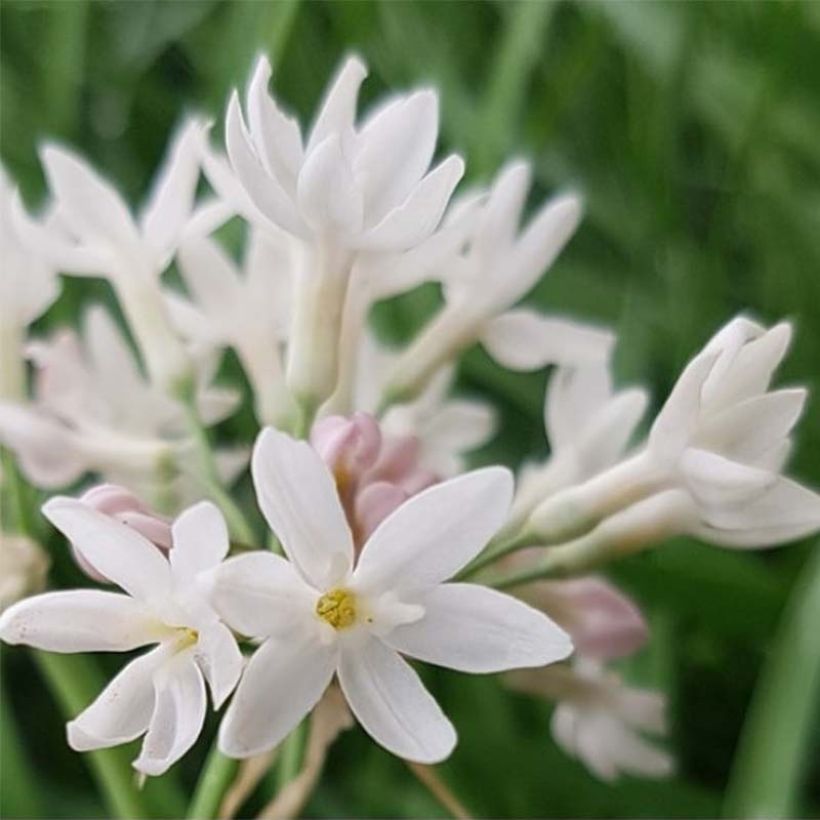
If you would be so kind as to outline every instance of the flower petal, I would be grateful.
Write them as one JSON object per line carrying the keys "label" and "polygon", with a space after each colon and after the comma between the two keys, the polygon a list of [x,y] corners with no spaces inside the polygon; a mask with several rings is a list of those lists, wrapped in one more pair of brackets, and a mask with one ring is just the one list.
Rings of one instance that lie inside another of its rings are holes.
{"label": "flower petal", "polygon": [[715,453],[695,448],[686,448],[680,462],[685,481],[699,502],[710,508],[726,504],[749,502],[777,481],[777,475],[769,471],[744,465]]}
{"label": "flower petal", "polygon": [[309,137],[306,153],[309,153],[329,136],[335,133],[341,137],[345,152],[349,155],[349,144],[352,140],[356,113],[357,99],[360,86],[367,75],[367,68],[359,57],[355,55],[347,58],[334,78],[327,91]]}
{"label": "flower petal", "polygon": [[513,480],[509,471],[499,467],[491,467],[466,474],[429,488],[402,505],[380,525],[365,545],[354,575],[355,583],[359,588],[377,591],[426,589],[450,578],[477,555],[503,523],[509,510],[513,489]]}
{"label": "flower petal", "polygon": [[211,577],[210,599],[213,606],[227,624],[238,633],[250,637],[264,637],[270,635],[286,635],[313,612],[318,594],[307,585],[290,562],[272,552],[257,551],[230,558],[219,566]]}
{"label": "flower petal", "polygon": [[287,736],[320,699],[330,682],[336,666],[336,652],[334,646],[320,644],[318,634],[303,630],[284,639],[270,638],[252,656],[221,724],[219,736],[219,748],[227,756],[241,758],[251,757],[273,748]]}
{"label": "flower petal", "polygon": [[393,650],[387,647],[377,639],[372,638],[363,644],[342,647],[338,673],[341,688],[355,716],[370,736],[389,751],[405,759],[422,763],[436,763],[448,757],[456,744],[456,731],[434,699],[426,689],[415,671]]}
{"label": "flower petal", "polygon": [[8,644],[25,644],[43,650],[68,653],[77,652],[126,651],[160,640],[165,632],[162,624],[148,613],[141,603],[125,595],[101,590],[72,590],[46,593],[21,600],[3,612],[0,618],[0,636]]}
{"label": "flower petal", "polygon": [[363,203],[362,196],[347,160],[343,153],[339,136],[334,133],[318,145],[307,155],[299,176],[297,188],[297,199],[301,215],[314,230],[351,235],[359,232],[363,222]]}
{"label": "flower petal", "polygon": [[170,566],[160,551],[144,537],[120,522],[97,512],[76,499],[58,496],[47,502],[42,509],[43,513],[72,543],[101,575],[110,579],[135,598],[149,601],[164,598],[170,591],[171,581]]}
{"label": "flower petal", "polygon": [[505,313],[493,319],[485,326],[481,339],[483,345],[496,361],[509,369],[528,371],[542,368],[549,364],[568,366],[579,366],[604,363],[610,357],[615,341],[615,336],[611,331],[575,321],[548,317],[529,309],[517,309]]}
{"label": "flower petal", "polygon": [[161,646],[129,662],[110,682],[96,699],[76,718],[67,725],[68,744],[71,748],[80,752],[119,745],[130,741],[143,734],[148,728],[154,707],[154,673],[168,660],[170,649],[166,646]]}
{"label": "flower petal", "polygon": [[542,613],[509,595],[474,584],[451,583],[436,587],[417,601],[425,610],[424,616],[416,622],[398,627],[386,635],[384,641],[399,652],[430,663],[470,673],[498,672],[516,668],[540,666],[565,659],[572,651],[571,637]]}
{"label": "flower petal", "polygon": [[307,443],[298,441],[272,428],[267,428],[260,434],[254,449],[251,467],[259,505],[268,523],[281,542],[287,555],[307,581],[321,590],[339,579],[339,572],[344,573],[351,567],[353,558],[353,540],[337,492],[335,483],[328,469],[319,456]]}
{"label": "flower petal", "polygon": [[228,553],[230,545],[227,526],[220,510],[212,502],[204,501],[186,509],[174,522],[172,526],[173,547],[170,551],[169,556],[173,576],[179,584],[193,584],[200,572],[216,567]]}
{"label": "flower petal", "polygon": [[237,298],[241,285],[235,266],[218,243],[209,238],[201,238],[183,243],[178,254],[179,267],[186,285],[197,304],[204,312],[212,323],[218,324],[221,317],[236,307]]}
{"label": "flower petal", "polygon": [[154,676],[154,708],[149,727],[138,758],[133,763],[134,768],[146,775],[157,776],[162,774],[191,748],[200,734],[206,714],[206,696],[204,680],[191,651],[184,651],[176,654],[158,669]]}
{"label": "flower petal", "polygon": [[242,670],[243,656],[231,631],[220,622],[199,631],[199,637],[194,650],[195,659],[210,687],[214,709],[219,709],[227,697],[237,685]]}

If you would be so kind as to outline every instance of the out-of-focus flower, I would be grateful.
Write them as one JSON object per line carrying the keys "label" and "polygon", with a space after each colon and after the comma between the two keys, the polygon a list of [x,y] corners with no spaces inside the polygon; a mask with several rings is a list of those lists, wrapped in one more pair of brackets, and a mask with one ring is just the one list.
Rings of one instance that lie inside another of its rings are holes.
{"label": "out-of-focus flower", "polygon": [[357,255],[364,253],[402,252],[418,246],[436,229],[454,188],[464,172],[461,158],[450,156],[429,172],[438,133],[438,100],[435,91],[425,90],[392,98],[375,110],[359,127],[355,122],[358,91],[367,71],[358,57],[349,58],[342,66],[325,97],[310,134],[304,142],[297,122],[283,114],[267,89],[271,71],[267,59],[260,56],[249,85],[246,100],[247,126],[235,91],[227,111],[225,139],[230,168],[210,152],[206,152],[205,171],[216,190],[249,220],[292,235],[301,241],[295,264],[294,303],[287,372],[288,383],[297,399],[314,406],[332,395],[339,375],[338,346],[349,277]]}
{"label": "out-of-focus flower", "polygon": [[[171,525],[168,520],[152,512],[135,494],[124,488],[113,484],[94,485],[80,496],[80,501],[92,508],[135,530],[161,550],[166,551],[172,547]],[[82,570],[92,579],[104,583],[111,582],[93,567],[77,548],[72,545],[73,557]]]}
{"label": "out-of-focus flower", "polygon": [[[543,611],[569,633],[576,651],[579,655],[605,661],[632,655],[645,645],[649,636],[648,626],[639,608],[631,599],[602,577],[589,576],[565,581],[541,581],[520,588],[516,593],[533,606]],[[519,565],[525,561],[524,555],[516,555],[515,562]]]}
{"label": "out-of-focus flower", "polygon": [[229,550],[228,533],[220,512],[207,501],[187,510],[173,524],[173,548],[167,557],[138,533],[76,499],[54,498],[45,505],[44,514],[60,529],[89,563],[123,589],[126,594],[97,590],[74,590],[47,593],[18,602],[0,616],[0,637],[9,644],[22,643],[51,652],[124,652],[155,643],[156,648],[128,663],[113,679],[93,703],[68,724],[68,742],[74,750],[85,751],[119,745],[146,734],[140,754],[132,765],[145,775],[161,775],[194,744],[202,728],[206,710],[205,680],[210,687],[213,703],[217,709],[234,688],[241,672],[242,657],[234,638],[208,604],[197,575],[218,566]]}
{"label": "out-of-focus flower", "polygon": [[23,535],[0,532],[0,613],[15,602],[40,591],[45,587],[46,578],[50,563],[47,555],[40,545]]}
{"label": "out-of-focus flower", "polygon": [[598,528],[584,538],[591,550],[596,539],[602,550],[636,550],[659,538],[686,533],[719,545],[738,548],[767,547],[800,538],[820,529],[820,495],[781,475],[790,447],[790,433],[801,413],[807,395],[803,388],[769,390],[771,378],[787,349],[792,330],[787,322],[768,329],[741,317],[723,327],[685,369],[653,425],[647,445],[635,455],[577,487],[561,492],[541,504],[529,520],[533,530],[552,540],[584,530],[605,518]]}
{"label": "out-of-focus flower", "polygon": [[540,670],[521,670],[506,676],[510,685],[524,692],[558,701],[552,720],[552,736],[566,753],[582,762],[592,773],[602,780],[613,781],[623,774],[649,778],[669,777],[674,768],[674,761],[668,753],[647,741],[642,734],[663,735],[667,731],[665,714],[666,704],[664,696],[659,692],[625,685],[617,674],[605,669],[600,662],[587,659],[578,659],[572,664]]}
{"label": "out-of-focus flower", "polygon": [[376,529],[354,565],[354,546],[331,473],[313,448],[269,428],[262,433],[253,454],[252,467],[260,507],[290,560],[264,551],[232,558],[213,575],[213,603],[227,623],[242,634],[264,640],[247,667],[220,729],[220,748],[233,757],[249,757],[275,745],[314,707],[336,673],[351,710],[368,733],[388,750],[411,761],[432,762],[448,757],[456,741],[455,730],[401,654],[463,671],[488,672],[549,663],[566,657],[572,648],[568,636],[542,614],[504,594],[475,585],[444,583],[468,563],[502,523],[510,502],[512,483],[508,472],[498,467],[478,471],[432,487],[406,502]]}
{"label": "out-of-focus flower", "polygon": [[282,427],[288,425],[294,413],[293,401],[286,387],[282,362],[282,348],[287,335],[287,323],[290,304],[289,250],[286,239],[258,230],[250,230],[242,272],[217,243],[209,238],[192,239],[182,245],[178,259],[180,271],[193,301],[174,294],[168,294],[168,303],[174,323],[183,335],[195,346],[210,350],[230,346],[236,351],[253,391],[257,417],[261,423]]}
{"label": "out-of-focus flower", "polygon": [[57,273],[35,250],[28,247],[21,241],[12,219],[12,203],[15,193],[4,168],[0,165],[0,353],[0,400],[20,400],[25,392],[25,373],[22,352],[26,328],[51,306],[60,292]]}
{"label": "out-of-focus flower", "polygon": [[204,125],[197,120],[187,120],[177,132],[143,209],[136,220],[119,193],[80,157],[65,147],[47,143],[40,152],[53,201],[49,218],[41,223],[27,217],[17,206],[14,219],[22,237],[64,274],[105,277],[113,286],[142,353],[151,379],[160,387],[177,391],[189,386],[192,366],[170,323],[158,281],[185,236],[208,234],[232,214],[224,203],[210,202],[195,210],[195,197],[200,168],[200,148]]}
{"label": "out-of-focus flower", "polygon": [[479,341],[502,366],[518,370],[536,369],[551,363],[570,365],[601,363],[608,358],[615,339],[610,332],[571,321],[543,316],[529,309],[509,310],[527,294],[554,260],[575,230],[581,215],[581,202],[575,195],[563,195],[545,204],[520,235],[518,228],[530,179],[530,168],[525,162],[511,164],[499,174],[485,205],[479,210],[466,254],[443,273],[446,305],[397,361],[385,395],[390,401],[412,398],[424,387],[436,371],[466,348]]}
{"label": "out-of-focus flower", "polygon": [[601,364],[575,368],[557,368],[550,378],[544,405],[544,424],[551,451],[549,459],[542,463],[525,465],[518,479],[514,504],[505,531],[513,532],[519,528],[537,505],[554,493],[590,478],[615,463],[623,454],[645,410],[649,398],[642,388],[629,388],[615,393],[609,364]]}
{"label": "out-of-focus flower", "polygon": [[[145,483],[156,485],[160,471],[174,466],[190,447],[183,407],[158,388],[146,382],[138,368],[133,355],[108,313],[101,308],[90,308],[86,315],[83,345],[72,331],[60,331],[50,340],[30,344],[30,357],[36,367],[33,404],[0,402],[0,441],[15,452],[23,470],[33,483],[46,489],[68,485],[87,472],[99,472],[114,483],[124,484],[140,494]],[[227,416],[235,407],[239,396],[230,389],[200,387],[196,398],[203,417],[210,424]],[[199,381],[206,384],[210,374],[203,370]]]}

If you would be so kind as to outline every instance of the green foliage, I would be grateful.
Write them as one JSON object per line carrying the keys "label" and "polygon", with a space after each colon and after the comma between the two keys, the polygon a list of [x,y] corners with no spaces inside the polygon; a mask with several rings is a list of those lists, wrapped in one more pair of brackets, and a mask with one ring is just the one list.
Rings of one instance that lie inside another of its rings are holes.
{"label": "green foliage", "polygon": [[[588,213],[578,235],[530,299],[541,308],[609,323],[620,333],[616,369],[622,382],[645,382],[660,403],[682,364],[720,324],[742,309],[769,321],[788,315],[798,330],[783,378],[820,388],[820,61],[820,5],[811,3],[465,2],[226,2],[222,0],[24,2],[7,0],[0,7],[2,30],[2,157],[32,204],[44,189],[35,151],[41,139],[56,138],[78,147],[138,203],[173,127],[185,110],[200,110],[219,120],[230,87],[243,84],[256,50],[272,51],[275,91],[303,118],[309,115],[331,70],[345,52],[358,49],[372,66],[365,100],[391,88],[430,81],[442,91],[442,149],[465,153],[471,182],[485,183],[508,156],[526,155],[535,163],[537,197],[572,185],[585,193]],[[778,675],[798,675],[795,634],[786,626],[776,647],[776,624],[810,546],[762,555],[721,552],[683,541],[626,563],[614,574],[650,612],[657,631],[652,650],[627,671],[637,680],[667,688],[672,695],[678,774],[670,782],[598,784],[549,742],[549,708],[504,691],[497,681],[437,673],[435,682],[463,740],[442,774],[478,816],[714,816],[720,807],[748,703],[766,655],[775,648]],[[5,665],[5,687],[15,710],[3,707],[3,816],[102,816],[105,811],[78,756],[65,751],[60,718],[34,670],[16,656]],[[308,813],[317,816],[433,816],[441,812],[400,762],[380,751],[356,730],[337,743]],[[505,373],[475,350],[461,367],[461,389],[490,395],[501,409],[501,433],[478,458],[513,463],[546,451],[540,413],[545,377]],[[757,698],[756,723],[732,795],[736,809],[809,815],[820,811],[820,770],[814,762],[815,787],[795,792],[799,768],[817,758],[817,724],[809,725],[776,769],[790,793],[742,799],[760,747],[760,708],[779,708],[770,692]],[[428,288],[379,309],[377,324],[397,336],[408,336],[435,307],[437,293]],[[820,485],[820,426],[815,398],[804,419],[792,469],[803,481]],[[99,283],[71,282],[43,326],[75,319],[82,300],[111,298]],[[794,715],[809,715],[817,687],[789,686]],[[189,794],[196,780],[199,750],[182,763],[176,776]],[[222,431],[249,442],[255,432],[247,413]],[[34,762],[35,793],[21,787],[28,775],[25,760]],[[225,378],[237,378],[235,362],[228,362]],[[158,813],[174,816],[171,802]]]}

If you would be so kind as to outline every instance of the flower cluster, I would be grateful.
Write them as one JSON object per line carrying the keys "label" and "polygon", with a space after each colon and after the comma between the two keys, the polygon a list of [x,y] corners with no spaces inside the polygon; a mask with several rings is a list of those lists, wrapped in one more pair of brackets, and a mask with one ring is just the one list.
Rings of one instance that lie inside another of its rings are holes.
{"label": "flower cluster", "polygon": [[[792,335],[788,322],[768,329],[744,316],[732,320],[690,361],[641,442],[634,439],[650,402],[643,388],[616,389],[610,364],[616,337],[607,330],[519,305],[568,242],[582,217],[580,196],[564,192],[523,220],[531,173],[523,160],[506,165],[489,188],[453,196],[465,166],[455,154],[435,164],[439,97],[430,88],[390,97],[359,119],[356,100],[367,69],[355,56],[342,64],[306,134],[269,93],[270,63],[259,58],[245,93],[230,96],[221,152],[200,119],[182,123],[139,214],[81,158],[61,145],[44,145],[41,156],[51,196],[39,214],[29,214],[5,174],[0,179],[0,224],[5,262],[0,280],[0,441],[17,459],[4,480],[72,492],[46,501],[42,514],[64,535],[93,587],[40,593],[47,564],[40,547],[19,535],[4,537],[1,639],[53,652],[126,652],[146,646],[68,726],[68,744],[82,752],[145,738],[134,766],[145,775],[160,775],[191,748],[203,729],[208,702],[226,710],[218,732],[218,749],[233,758],[260,756],[284,741],[332,688],[375,742],[408,761],[432,763],[448,757],[457,733],[407,658],[476,674],[504,672],[503,685],[556,701],[552,725],[556,743],[604,780],[625,772],[655,778],[673,770],[672,757],[643,736],[664,734],[664,696],[628,684],[615,666],[650,640],[639,606],[596,572],[609,562],[684,534],[729,548],[768,548],[820,530],[820,496],[783,475],[792,431],[806,400],[805,389],[770,387]],[[451,394],[457,358],[477,343],[501,366],[515,370],[551,369],[543,412],[550,457],[525,463],[516,477],[504,466],[467,470],[469,454],[491,438],[497,421],[490,405]],[[386,347],[367,324],[374,304],[431,281],[441,285],[441,309],[401,351]],[[60,275],[104,277],[115,294],[129,335],[102,305],[88,306],[79,326],[32,338],[28,327],[60,297]],[[260,432],[255,440],[211,447],[209,430],[242,406],[243,390],[217,384],[222,354],[234,351]],[[230,489],[249,469],[265,534],[255,508],[243,508]],[[223,224],[243,230],[245,248],[237,255]],[[175,264],[184,291],[162,277]]]}

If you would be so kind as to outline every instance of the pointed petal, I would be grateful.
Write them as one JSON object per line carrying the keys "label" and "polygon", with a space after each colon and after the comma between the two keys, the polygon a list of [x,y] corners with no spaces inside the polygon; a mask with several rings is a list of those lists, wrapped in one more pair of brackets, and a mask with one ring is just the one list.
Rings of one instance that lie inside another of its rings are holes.
{"label": "pointed petal", "polygon": [[769,471],[743,465],[715,453],[695,448],[686,448],[680,462],[685,480],[696,497],[701,503],[711,508],[726,504],[749,502],[777,481],[777,475]]}
{"label": "pointed petal", "polygon": [[573,651],[570,637],[552,621],[540,612],[508,595],[474,584],[451,583],[436,587],[417,601],[425,610],[424,616],[416,622],[398,627],[386,635],[385,642],[401,653],[433,664],[471,673],[498,672],[516,668],[541,666],[565,659]]}
{"label": "pointed petal", "polygon": [[134,530],[119,522],[92,509],[78,500],[59,496],[47,502],[42,509],[46,518],[67,537],[89,563],[102,575],[110,579],[135,598],[150,601],[164,598],[170,591],[171,576],[168,562],[154,545]]}
{"label": "pointed petal", "polygon": [[497,424],[497,417],[493,407],[482,402],[466,400],[451,400],[442,406],[425,427],[422,437],[426,445],[429,443],[430,449],[441,450],[458,453],[465,453],[486,443],[495,431]]}
{"label": "pointed petal", "polygon": [[129,662],[110,682],[96,699],[76,718],[67,725],[68,745],[76,751],[82,752],[126,743],[142,735],[148,728],[154,707],[154,694],[153,677],[157,670],[168,660],[170,650],[165,646],[161,646]]}
{"label": "pointed petal", "polygon": [[515,370],[530,370],[539,369],[551,364],[566,366],[579,366],[599,364],[607,361],[611,355],[616,338],[611,331],[570,320],[551,318],[529,309],[517,309],[505,313],[493,319],[486,325],[481,338],[482,343],[491,355],[503,366]]}
{"label": "pointed petal", "polygon": [[345,236],[357,234],[361,230],[364,210],[362,196],[347,160],[343,153],[339,136],[334,133],[315,147],[307,156],[298,179],[297,200],[302,217],[317,232],[327,231]]}
{"label": "pointed petal", "polygon": [[354,55],[345,60],[326,93],[324,100],[310,135],[306,151],[308,154],[329,136],[335,133],[339,135],[342,140],[345,153],[349,151],[348,143],[352,141],[356,113],[357,99],[360,86],[367,74],[366,67],[360,58]]}
{"label": "pointed petal", "polygon": [[429,588],[450,578],[477,555],[503,523],[509,510],[513,489],[513,480],[509,471],[498,466],[474,471],[429,488],[406,502],[382,523],[364,546],[354,576],[355,584],[362,589],[383,591],[388,589],[417,590]]}
{"label": "pointed petal", "polygon": [[454,189],[464,173],[464,163],[460,156],[450,155],[420,181],[403,203],[387,213],[379,223],[365,232],[357,243],[357,247],[368,250],[407,250],[424,241],[438,226]]}
{"label": "pointed petal", "polygon": [[179,265],[185,284],[200,308],[205,312],[211,322],[218,326],[222,325],[221,318],[235,308],[241,285],[235,265],[218,243],[208,237],[184,242],[178,254]]}
{"label": "pointed petal", "polygon": [[219,735],[219,749],[230,757],[245,758],[259,754],[272,748],[282,741],[317,703],[331,681],[336,665],[336,652],[334,647],[321,644],[315,634],[303,630],[284,639],[270,638],[252,655],[221,725]]}
{"label": "pointed petal", "polygon": [[206,695],[203,677],[190,651],[184,651],[177,654],[160,667],[154,675],[154,708],[149,727],[138,758],[133,763],[134,768],[146,775],[155,776],[163,774],[193,746],[203,727],[206,710]]}
{"label": "pointed petal", "polygon": [[456,744],[456,731],[414,671],[394,650],[387,647],[377,639],[372,638],[360,646],[347,646],[342,649],[338,673],[341,688],[355,716],[370,736],[389,751],[405,759],[422,763],[436,763],[448,757]]}
{"label": "pointed petal", "polygon": [[168,552],[173,575],[176,581],[181,584],[195,584],[198,575],[202,572],[216,567],[228,553],[230,544],[226,523],[219,509],[212,502],[204,501],[186,509],[174,522],[172,528],[173,548]]}
{"label": "pointed petal", "polygon": [[66,653],[81,652],[126,651],[157,641],[163,637],[165,630],[156,618],[152,616],[140,602],[119,593],[90,589],[46,593],[21,600],[4,611],[0,617],[0,637],[8,644],[23,644],[49,651]]}
{"label": "pointed petal", "polygon": [[240,634],[250,637],[264,637],[270,635],[285,635],[313,615],[318,593],[307,586],[289,561],[271,552],[257,551],[230,558],[218,567],[211,579],[210,599],[215,609],[229,626]]}
{"label": "pointed petal", "polygon": [[237,685],[243,667],[243,656],[233,635],[227,627],[218,623],[199,631],[199,638],[194,650],[195,659],[209,685],[214,709],[219,709],[229,695]]}
{"label": "pointed petal", "polygon": [[532,172],[529,163],[519,160],[510,161],[498,174],[491,189],[486,205],[480,213],[478,225],[473,238],[473,252],[482,257],[491,258],[511,247],[514,243],[531,181]]}
{"label": "pointed petal", "polygon": [[271,428],[267,428],[259,435],[252,457],[252,472],[259,505],[268,523],[281,542],[288,556],[306,580],[317,588],[323,589],[339,579],[333,576],[339,571],[347,571],[353,562],[353,541],[336,489],[335,481],[317,453],[309,446]]}

